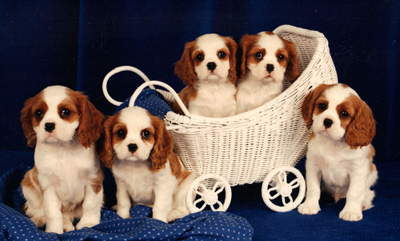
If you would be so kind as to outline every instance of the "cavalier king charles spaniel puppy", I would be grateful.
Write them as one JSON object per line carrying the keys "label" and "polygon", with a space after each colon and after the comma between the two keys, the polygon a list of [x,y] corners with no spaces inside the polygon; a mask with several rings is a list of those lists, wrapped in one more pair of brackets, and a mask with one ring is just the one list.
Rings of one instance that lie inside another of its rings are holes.
{"label": "cavalier king charles spaniel puppy", "polygon": [[104,116],[88,101],[87,97],[80,93],[62,86],[52,86],[46,88],[34,97],[27,100],[21,112],[21,121],[24,133],[28,141],[28,146],[35,147],[34,160],[34,167],[26,173],[21,184],[26,203],[23,208],[27,216],[40,228],[46,224],[46,232],[62,233],[75,229],[72,223],[74,219],[81,219],[76,225],[76,229],[93,226],[99,223],[101,208],[103,204],[103,189],[102,185],[103,175],[102,165],[96,150],[96,141],[100,138],[103,128]]}
{"label": "cavalier king charles spaniel puppy", "polygon": [[153,116],[147,111],[139,107],[127,107],[105,121],[105,130],[104,147],[101,152],[101,159],[105,162],[107,167],[111,167],[116,182],[117,190],[116,196],[117,198],[117,214],[123,218],[130,217],[131,200],[133,204],[141,204],[153,207],[153,218],[166,222],[172,221],[190,214],[185,201],[191,183],[194,179],[194,175],[184,168],[177,156],[173,151],[173,140],[171,135],[166,129],[163,121],[157,117]]}
{"label": "cavalier king charles spaniel puppy", "polygon": [[[236,91],[235,83],[237,78],[236,73],[236,55],[237,45],[233,39],[229,37],[225,37],[215,34],[206,34],[199,37],[194,41],[186,43],[184,51],[181,58],[176,64],[175,69],[175,73],[183,82],[186,86],[179,94],[179,96],[190,113],[208,117],[226,117],[236,114],[236,101],[235,97]],[[183,112],[175,100],[173,106],[173,110],[177,113],[182,114]]]}
{"label": "cavalier king charles spaniel puppy", "polygon": [[284,78],[292,84],[300,74],[297,56],[296,47],[294,43],[284,39],[278,35],[270,32],[261,32],[255,35],[244,35],[239,42],[239,50],[241,58],[240,70],[240,74],[237,87],[237,114],[242,113],[256,108],[271,100],[282,93],[284,86],[283,82]]}
{"label": "cavalier king charles spaniel puppy", "polygon": [[345,206],[338,216],[343,220],[356,221],[363,219],[362,211],[373,207],[372,202],[375,195],[370,188],[376,181],[378,176],[376,166],[372,163],[375,152],[371,142],[375,134],[375,123],[372,112],[366,103],[362,101],[356,92],[345,84],[324,85],[319,86],[307,95],[302,105],[301,113],[306,123],[307,128],[312,130],[308,145],[306,165],[306,176],[307,192],[305,202],[298,207],[298,211],[303,214],[315,214],[320,211],[319,200],[322,189],[332,195],[336,202],[342,198],[346,198]]}

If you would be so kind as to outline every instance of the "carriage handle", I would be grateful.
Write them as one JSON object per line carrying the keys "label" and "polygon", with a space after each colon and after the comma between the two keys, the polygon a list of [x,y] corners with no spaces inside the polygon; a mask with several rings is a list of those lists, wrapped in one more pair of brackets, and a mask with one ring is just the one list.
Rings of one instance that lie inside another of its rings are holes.
{"label": "carriage handle", "polygon": [[121,66],[114,69],[107,74],[103,80],[102,88],[105,98],[112,104],[116,106],[120,106],[123,102],[117,101],[112,98],[109,94],[107,88],[107,84],[110,77],[120,72],[125,71],[130,71],[135,73],[139,75],[143,79],[145,83],[144,83],[136,89],[131,98],[128,106],[133,106],[138,96],[145,87],[149,86],[151,89],[156,90],[154,85],[157,85],[163,87],[169,91],[175,99],[185,115],[188,117],[191,117],[191,115],[174,89],[168,85],[162,82],[158,81],[151,80],[140,70],[134,67],[130,66]]}

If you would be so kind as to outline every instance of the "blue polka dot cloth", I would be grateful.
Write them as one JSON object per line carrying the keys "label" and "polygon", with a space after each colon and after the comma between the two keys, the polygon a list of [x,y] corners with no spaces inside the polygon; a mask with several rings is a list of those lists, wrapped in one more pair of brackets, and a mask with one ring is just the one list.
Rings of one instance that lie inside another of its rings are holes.
{"label": "blue polka dot cloth", "polygon": [[[142,91],[139,95],[135,101],[134,105],[137,106],[141,107],[149,111],[153,116],[158,116],[162,120],[167,113],[167,112],[172,111],[172,109],[164,98],[160,93],[155,90],[148,88],[146,88],[142,90]],[[114,114],[118,113],[118,112],[124,108],[128,107],[129,105],[130,98],[129,98],[123,102],[116,110]]]}
{"label": "blue polka dot cloth", "polygon": [[[104,207],[101,212],[101,217],[100,224],[93,227],[67,232],[60,235],[53,233],[47,233],[42,229],[38,229],[30,219],[26,217],[21,209],[25,202],[20,185],[24,175],[30,168],[26,167],[19,167],[9,171],[0,178],[0,240],[110,240],[210,240],[251,240],[253,236],[254,232],[247,220],[236,215],[225,212],[217,212],[205,211],[188,215],[171,223],[167,223],[151,218],[151,208],[140,205],[136,205],[130,209],[131,218],[123,219],[112,210],[108,208]],[[106,198],[111,193],[115,193],[115,184],[111,172],[106,171],[103,186]],[[105,202],[107,207],[107,199]]]}

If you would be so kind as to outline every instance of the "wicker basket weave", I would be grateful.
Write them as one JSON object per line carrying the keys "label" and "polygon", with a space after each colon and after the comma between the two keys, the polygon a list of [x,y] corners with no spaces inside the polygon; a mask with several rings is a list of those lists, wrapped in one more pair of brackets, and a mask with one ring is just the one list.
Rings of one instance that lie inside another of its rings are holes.
{"label": "wicker basket weave", "polygon": [[[176,152],[187,169],[193,172],[198,176],[205,174],[215,174],[224,177],[231,186],[261,182],[271,170],[281,166],[294,166],[305,155],[310,132],[306,128],[300,113],[301,105],[305,96],[318,85],[323,83],[330,84],[338,82],[335,68],[329,52],[328,41],[321,32],[307,30],[287,25],[283,25],[273,31],[286,39],[296,43],[298,52],[301,75],[291,86],[286,85],[284,92],[271,101],[253,110],[235,116],[223,118],[212,118],[192,115],[184,116],[169,111],[164,119],[174,139]],[[170,92],[160,91],[167,100],[172,102],[174,98]]]}

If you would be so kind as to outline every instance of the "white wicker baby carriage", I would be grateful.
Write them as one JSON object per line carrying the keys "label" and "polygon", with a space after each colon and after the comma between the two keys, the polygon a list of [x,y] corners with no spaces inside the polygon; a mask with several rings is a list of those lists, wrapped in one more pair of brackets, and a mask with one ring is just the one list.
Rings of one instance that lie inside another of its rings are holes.
{"label": "white wicker baby carriage", "polygon": [[[337,74],[329,52],[328,43],[324,35],[316,31],[307,30],[287,25],[283,25],[274,30],[275,33],[296,43],[298,52],[301,75],[291,86],[287,85],[284,92],[273,100],[251,111],[225,118],[213,118],[191,115],[183,105],[172,88],[162,82],[150,81],[145,75],[135,68],[127,66],[116,68],[107,75],[103,82],[103,91],[106,97],[112,104],[119,105],[123,102],[114,101],[107,93],[107,80],[115,73],[128,70],[138,73],[146,82],[135,91],[128,105],[132,106],[136,98],[145,87],[155,85],[160,85],[169,91],[158,90],[166,100],[172,102],[176,97],[186,115],[180,115],[171,111],[166,114],[164,121],[174,140],[174,149],[186,168],[196,174],[197,178],[193,183],[187,198],[188,209],[192,212],[202,211],[208,204],[212,210],[226,211],[231,201],[231,186],[263,182],[262,191],[262,197],[267,206],[276,211],[288,211],[297,207],[303,199],[305,191],[305,184],[304,179],[300,172],[294,167],[305,154],[310,133],[306,128],[300,113],[301,105],[306,94],[320,84],[325,83],[330,84],[337,83]],[[279,199],[280,203],[273,201]]]}

